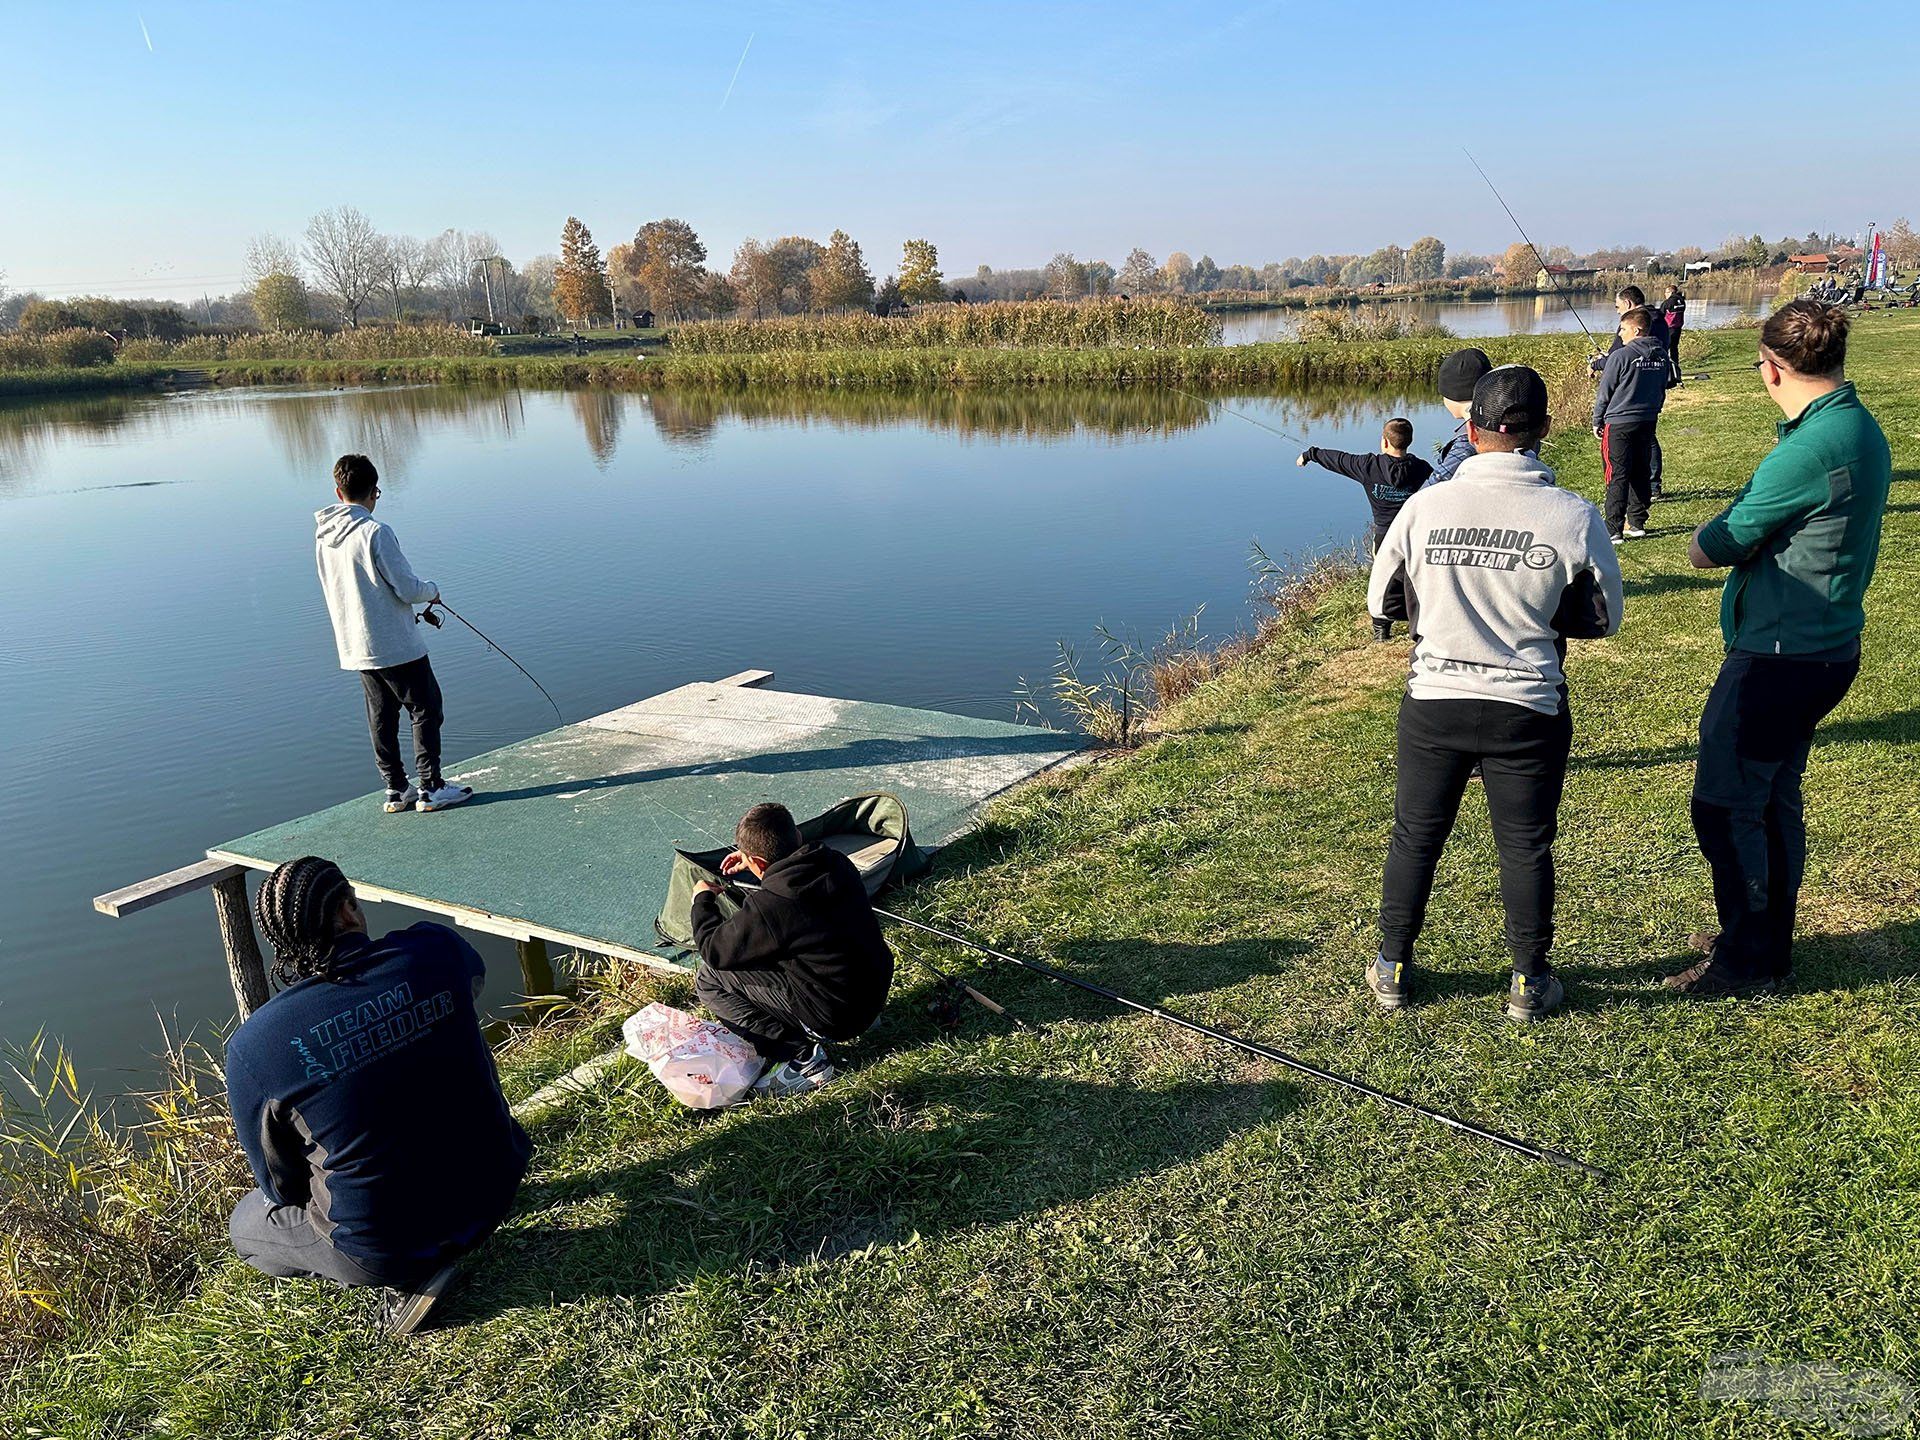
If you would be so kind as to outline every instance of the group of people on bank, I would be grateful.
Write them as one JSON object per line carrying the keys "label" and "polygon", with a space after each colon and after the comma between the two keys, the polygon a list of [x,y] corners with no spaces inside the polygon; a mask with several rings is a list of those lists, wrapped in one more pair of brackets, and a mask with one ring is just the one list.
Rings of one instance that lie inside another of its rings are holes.
{"label": "group of people on bank", "polygon": [[[1550,432],[1547,386],[1536,371],[1463,348],[1440,365],[1440,398],[1459,424],[1430,464],[1412,454],[1412,425],[1389,420],[1378,456],[1309,449],[1300,456],[1361,481],[1374,508],[1368,606],[1380,640],[1405,621],[1413,648],[1398,720],[1395,814],[1381,888],[1380,940],[1363,980],[1380,1007],[1397,1011],[1419,996],[1415,954],[1441,856],[1469,783],[1482,780],[1498,854],[1511,970],[1505,1013],[1538,1022],[1565,999],[1554,963],[1554,844],[1574,725],[1564,668],[1569,641],[1614,635],[1624,620],[1619,541],[1644,532],[1644,442],[1635,410],[1654,389],[1656,337],[1643,299],[1623,294],[1619,344],[1600,374],[1594,420],[1609,454],[1607,513],[1560,485],[1537,451]],[[392,1329],[417,1326],[469,1252],[506,1217],[531,1151],[502,1095],[476,1007],[484,969],[478,953],[451,929],[423,922],[375,940],[339,866],[312,855],[284,864],[263,882],[256,905],[281,989],[229,1039],[226,1064],[234,1121],[258,1186],[234,1210],[229,1228],[237,1253],[261,1271],[388,1288]],[[1754,369],[1783,414],[1776,445],[1731,503],[1687,542],[1694,566],[1730,569],[1720,616],[1726,657],[1702,714],[1691,820],[1712,876],[1718,926],[1691,939],[1701,958],[1665,983],[1694,996],[1747,996],[1776,988],[1791,974],[1794,916],[1807,850],[1801,781],[1817,724],[1843,697],[1859,669],[1864,593],[1873,573],[1892,474],[1888,442],[1845,376],[1848,315],[1805,300],[1781,308],[1762,327]],[[881,1014],[894,963],[853,863],[802,838],[785,808],[763,803],[741,819],[719,883],[703,885],[694,903],[698,999],[766,1060],[762,1093],[803,1094],[834,1076],[825,1043],[857,1037]],[[316,557],[343,667],[361,673],[386,812],[442,809],[472,794],[440,773],[441,698],[412,609],[440,595],[408,567],[389,528],[373,518],[379,476],[365,456],[343,456],[335,469],[337,502],[317,515]],[[412,716],[415,777],[399,759],[399,710]],[[1616,446],[1625,489],[1615,506]]]}

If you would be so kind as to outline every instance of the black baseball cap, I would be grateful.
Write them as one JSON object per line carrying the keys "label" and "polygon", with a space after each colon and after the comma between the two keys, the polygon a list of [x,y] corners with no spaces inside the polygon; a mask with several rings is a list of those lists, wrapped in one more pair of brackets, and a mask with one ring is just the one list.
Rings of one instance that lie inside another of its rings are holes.
{"label": "black baseball cap", "polygon": [[1468,419],[1476,428],[1503,434],[1539,435],[1547,423],[1549,398],[1545,382],[1535,370],[1524,365],[1510,364],[1488,370],[1473,388]]}
{"label": "black baseball cap", "polygon": [[1480,378],[1493,368],[1490,359],[1482,349],[1470,347],[1451,352],[1442,359],[1438,373],[1438,383],[1441,396],[1445,399],[1460,402],[1471,400],[1476,385]]}

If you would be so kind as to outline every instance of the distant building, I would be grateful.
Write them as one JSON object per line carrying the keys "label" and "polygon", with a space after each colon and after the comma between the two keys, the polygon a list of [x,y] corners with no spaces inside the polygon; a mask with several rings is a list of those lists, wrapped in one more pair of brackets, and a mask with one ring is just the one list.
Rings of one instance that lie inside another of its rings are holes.
{"label": "distant building", "polygon": [[1577,280],[1590,279],[1598,273],[1592,267],[1571,267],[1559,264],[1548,264],[1536,272],[1535,285],[1538,289],[1548,289]]}
{"label": "distant building", "polygon": [[1689,274],[1710,272],[1713,268],[1713,261],[1704,258],[1688,263],[1684,266],[1684,272]]}
{"label": "distant building", "polygon": [[1789,263],[1797,273],[1814,274],[1824,273],[1830,269],[1834,258],[1822,252],[1789,256]]}

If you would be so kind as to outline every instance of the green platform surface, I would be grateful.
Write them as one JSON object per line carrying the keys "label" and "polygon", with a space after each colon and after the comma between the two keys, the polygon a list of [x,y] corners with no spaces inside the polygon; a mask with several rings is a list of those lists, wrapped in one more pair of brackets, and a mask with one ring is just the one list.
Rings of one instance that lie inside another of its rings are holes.
{"label": "green platform surface", "polygon": [[863,790],[887,790],[905,801],[917,841],[941,844],[965,829],[980,802],[1073,754],[1079,745],[1064,733],[937,712],[715,683],[698,683],[489,752],[448,773],[477,791],[466,805],[440,813],[387,816],[373,794],[215,846],[208,854],[265,870],[299,855],[317,854],[337,861],[364,897],[413,906],[491,933],[544,938],[656,962],[669,957],[652,928],[665,894],[673,850],[727,843],[737,818],[755,802],[779,801],[803,818]]}

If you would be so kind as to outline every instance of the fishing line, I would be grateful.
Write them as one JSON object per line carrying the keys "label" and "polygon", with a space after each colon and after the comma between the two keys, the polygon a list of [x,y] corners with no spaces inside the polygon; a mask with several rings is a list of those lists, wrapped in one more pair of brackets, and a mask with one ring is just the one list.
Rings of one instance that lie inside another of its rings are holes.
{"label": "fishing line", "polygon": [[1039,962],[999,950],[875,906],[878,915],[997,960],[1012,963],[1058,983],[1074,987],[1249,1053],[1307,1076],[1371,1098],[1389,1106],[1489,1142],[1530,1159],[1608,1179],[1608,1172],[1563,1152],[1536,1145],[1307,1062],[1282,1051],[1145,1002]]}
{"label": "fishing line", "polygon": [[1220,401],[1206,401],[1183,390],[1169,386],[1172,392],[1210,411],[1216,405],[1222,410],[1262,429],[1298,444],[1306,444],[1303,440],[1289,432],[1267,424]]}
{"label": "fishing line", "polygon": [[502,647],[442,599],[434,599],[417,618],[439,629],[442,622],[434,612],[436,606],[458,620],[486,644],[504,658],[537,688],[550,705],[562,725],[567,723],[557,703],[541,683]]}
{"label": "fishing line", "polygon": [[1587,336],[1596,356],[1601,353],[1598,341],[1568,294],[1561,286],[1534,244],[1487,174],[1470,152],[1463,147],[1463,151],[1512,222],[1556,292]]}

